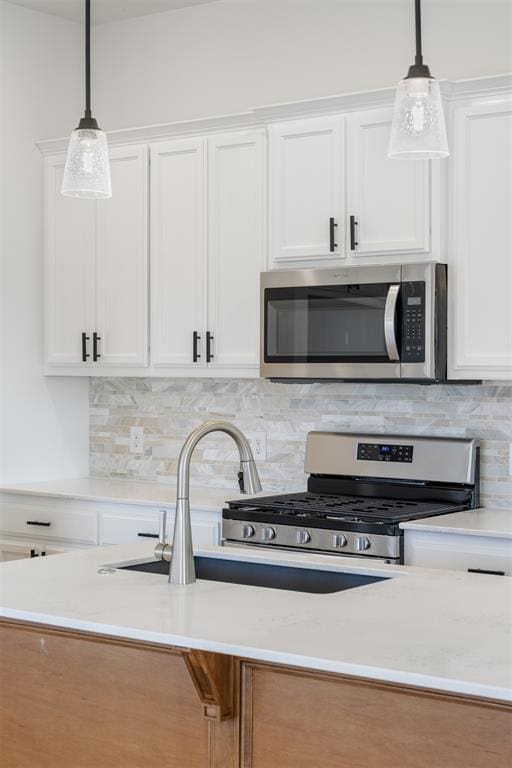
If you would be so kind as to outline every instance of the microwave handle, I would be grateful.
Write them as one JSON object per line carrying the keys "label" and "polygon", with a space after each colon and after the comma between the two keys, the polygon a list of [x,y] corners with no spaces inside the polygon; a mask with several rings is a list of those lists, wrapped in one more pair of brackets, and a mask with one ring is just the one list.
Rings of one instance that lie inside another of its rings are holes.
{"label": "microwave handle", "polygon": [[396,316],[396,311],[400,288],[399,284],[394,285],[390,285],[386,299],[384,314],[384,332],[386,349],[388,356],[391,361],[399,361],[400,357],[398,348],[395,328],[396,326],[395,320]]}

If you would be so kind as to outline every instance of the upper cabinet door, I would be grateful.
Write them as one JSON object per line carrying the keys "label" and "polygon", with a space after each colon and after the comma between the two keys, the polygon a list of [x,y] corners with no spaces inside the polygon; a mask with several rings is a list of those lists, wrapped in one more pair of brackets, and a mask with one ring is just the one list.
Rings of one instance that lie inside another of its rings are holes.
{"label": "upper cabinet door", "polygon": [[512,153],[512,96],[500,100],[460,106],[454,109],[451,209],[452,230],[449,269],[449,376],[453,378],[510,379],[512,375]]}
{"label": "upper cabinet door", "polygon": [[86,334],[86,352],[90,355],[95,309],[95,240],[96,234],[95,201],[65,197],[60,193],[66,154],[50,157],[45,159],[45,361],[50,367],[63,365],[73,368],[85,367],[89,364],[82,360],[82,334]]}
{"label": "upper cabinet door", "polygon": [[262,131],[248,131],[211,137],[209,141],[208,292],[208,329],[213,336],[211,367],[224,369],[253,367],[257,372],[259,361],[259,285],[260,273],[265,267],[265,169],[266,165],[265,136]]}
{"label": "upper cabinet door", "polygon": [[[205,364],[204,339],[206,296],[206,138],[194,138],[154,143],[151,147],[151,187],[150,210],[151,260],[151,362],[153,366],[198,367]],[[201,337],[197,344],[197,351],[201,356],[195,364],[193,360],[193,332]]]}
{"label": "upper cabinet door", "polygon": [[384,108],[355,113],[348,118],[347,187],[347,248],[355,254],[379,254],[407,252],[428,252],[430,247],[430,165],[428,161],[416,160],[391,160],[387,156],[392,115],[392,109]]}
{"label": "upper cabinet door", "polygon": [[323,117],[277,124],[270,128],[270,168],[269,213],[270,259],[277,264],[300,260],[317,259],[334,259],[344,255],[344,160],[345,149],[343,117]]}
{"label": "upper cabinet door", "polygon": [[100,338],[96,346],[99,356],[98,364],[104,366],[146,366],[148,362],[148,153],[146,145],[135,145],[113,148],[110,152],[110,158],[113,194],[111,198],[97,202],[98,231],[96,283],[97,287],[96,320],[94,330]]}

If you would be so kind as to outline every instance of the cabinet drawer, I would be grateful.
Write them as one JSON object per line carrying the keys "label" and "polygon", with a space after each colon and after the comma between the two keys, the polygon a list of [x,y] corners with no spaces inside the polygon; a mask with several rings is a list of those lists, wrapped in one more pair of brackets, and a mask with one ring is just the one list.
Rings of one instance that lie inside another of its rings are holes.
{"label": "cabinet drawer", "polygon": [[48,545],[43,542],[37,541],[29,542],[2,540],[0,543],[0,562],[6,562],[21,559],[27,559],[37,556],[46,556],[63,553],[71,550],[71,548],[59,547]]}
{"label": "cabinet drawer", "polygon": [[405,564],[421,567],[466,571],[485,571],[512,576],[512,540],[492,537],[445,533],[441,534],[429,533],[420,533],[410,530],[405,530]]}
{"label": "cabinet drawer", "polygon": [[[105,545],[127,543],[139,540],[143,540],[153,537],[157,540],[159,524],[159,514],[156,510],[154,513],[140,514],[131,514],[127,512],[113,513],[103,513],[101,520],[100,535],[100,544]],[[192,532],[194,549],[218,545],[220,541],[220,523],[216,520],[200,520],[194,519],[195,515],[192,510]],[[170,510],[167,517],[167,540],[172,541],[174,525],[174,510]]]}
{"label": "cabinet drawer", "polygon": [[[157,540],[159,525],[159,512],[155,511],[147,514],[131,514],[126,512],[102,514],[100,528],[100,545],[108,545],[127,543],[153,537]],[[173,527],[173,512],[168,511],[167,520],[167,538],[172,537]]]}
{"label": "cabinet drawer", "polygon": [[97,540],[97,514],[92,511],[77,511],[49,508],[44,506],[19,504],[11,506],[7,503],[0,503],[0,532],[7,534],[14,534],[35,539],[45,539],[73,541],[96,544]]}

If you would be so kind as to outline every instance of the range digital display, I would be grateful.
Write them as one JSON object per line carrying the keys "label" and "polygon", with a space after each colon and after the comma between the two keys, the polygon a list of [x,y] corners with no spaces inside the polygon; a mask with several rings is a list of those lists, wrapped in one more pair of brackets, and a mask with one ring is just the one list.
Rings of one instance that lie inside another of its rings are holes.
{"label": "range digital display", "polygon": [[358,443],[357,450],[357,460],[400,462],[411,463],[413,459],[413,445],[398,445],[374,443]]}

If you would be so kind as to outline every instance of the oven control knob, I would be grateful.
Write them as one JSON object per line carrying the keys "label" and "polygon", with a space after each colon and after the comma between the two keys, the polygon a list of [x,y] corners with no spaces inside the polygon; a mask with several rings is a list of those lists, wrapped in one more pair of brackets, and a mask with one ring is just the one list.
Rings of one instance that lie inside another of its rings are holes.
{"label": "oven control knob", "polygon": [[261,539],[264,541],[269,541],[275,538],[275,530],[271,527],[265,527],[261,529]]}
{"label": "oven control knob", "polygon": [[247,524],[243,526],[242,531],[242,537],[245,539],[253,537],[255,533],[255,530],[253,526],[249,524]]}
{"label": "oven control knob", "polygon": [[356,541],[356,550],[359,551],[364,551],[369,549],[371,545],[370,541],[368,538],[364,537],[359,537]]}
{"label": "oven control knob", "polygon": [[309,531],[305,530],[298,530],[296,536],[296,540],[298,545],[304,545],[308,543],[311,539],[311,535]]}
{"label": "oven control knob", "polygon": [[333,547],[338,548],[342,548],[346,546],[347,544],[347,538],[345,535],[341,534],[334,534],[333,537]]}

